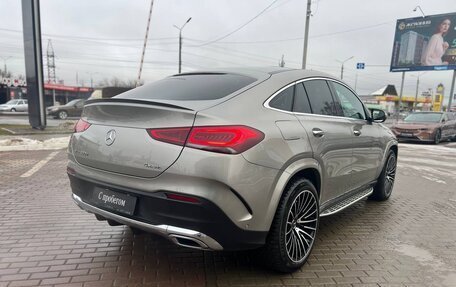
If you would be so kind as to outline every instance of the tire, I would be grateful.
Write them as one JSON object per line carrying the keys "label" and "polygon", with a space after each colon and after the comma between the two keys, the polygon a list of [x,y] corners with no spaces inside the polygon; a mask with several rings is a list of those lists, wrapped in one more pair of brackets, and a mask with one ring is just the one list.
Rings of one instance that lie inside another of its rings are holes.
{"label": "tire", "polygon": [[388,199],[391,195],[394,185],[395,177],[396,175],[397,157],[394,151],[390,150],[386,161],[382,171],[379,177],[375,186],[374,185],[374,190],[372,194],[369,198],[370,199],[378,201],[384,201]]}
{"label": "tire", "polygon": [[147,232],[140,229],[133,227],[129,226],[130,230],[131,230],[133,235],[139,235],[144,234]]}
{"label": "tire", "polygon": [[[313,184],[308,179],[298,179],[287,187],[279,204],[264,247],[259,250],[259,254],[262,262],[270,268],[280,272],[290,273],[302,267],[311,253],[317,235],[319,220],[319,205],[317,192]],[[307,219],[299,224],[298,220],[303,218]],[[297,212],[298,216],[294,216]]]}
{"label": "tire", "polygon": [[438,145],[440,143],[441,139],[441,131],[439,130],[437,130],[435,135],[434,138],[434,144]]}
{"label": "tire", "polygon": [[58,118],[62,120],[63,120],[67,119],[68,115],[69,114],[65,111],[60,111],[58,114]]}
{"label": "tire", "polygon": [[16,112],[16,110],[17,109],[13,108],[9,111],[14,112]]}

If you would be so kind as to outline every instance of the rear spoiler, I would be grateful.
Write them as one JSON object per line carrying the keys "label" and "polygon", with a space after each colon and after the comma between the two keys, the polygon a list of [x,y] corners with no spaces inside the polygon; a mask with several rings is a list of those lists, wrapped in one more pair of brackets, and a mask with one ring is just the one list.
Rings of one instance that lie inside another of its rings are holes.
{"label": "rear spoiler", "polygon": [[165,103],[146,100],[137,99],[115,98],[109,98],[107,99],[94,99],[86,101],[84,106],[85,106],[98,103],[126,103],[139,104],[148,105],[159,106],[177,109],[193,111],[193,110],[188,108],[176,105]]}

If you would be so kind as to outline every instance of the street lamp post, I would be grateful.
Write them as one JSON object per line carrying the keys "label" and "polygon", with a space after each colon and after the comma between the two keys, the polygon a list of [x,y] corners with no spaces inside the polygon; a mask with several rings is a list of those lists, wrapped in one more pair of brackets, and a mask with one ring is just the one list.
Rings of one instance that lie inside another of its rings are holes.
{"label": "street lamp post", "polygon": [[189,17],[187,21],[180,27],[174,25],[175,28],[179,30],[179,66],[178,71],[179,75],[181,73],[182,61],[182,55],[181,57],[182,51],[182,31],[186,24],[189,23],[192,18],[193,17]]}
{"label": "street lamp post", "polygon": [[7,67],[6,63],[10,58],[11,60],[12,56],[8,56],[6,57],[0,57],[3,59],[4,65],[4,73],[6,77],[7,71]]}
{"label": "street lamp post", "polygon": [[303,49],[302,69],[306,69],[307,54],[308,46],[308,40],[309,30],[311,11],[311,4],[312,0],[308,0],[307,3],[306,21],[305,28],[304,42]]}
{"label": "street lamp post", "polygon": [[91,86],[89,87],[93,88],[93,75],[96,74],[100,74],[97,72],[85,72],[90,75],[90,80]]}
{"label": "street lamp post", "polygon": [[343,61],[335,60],[342,64],[341,67],[341,79],[343,79],[344,63],[354,58],[354,56],[352,56]]}
{"label": "street lamp post", "polygon": [[417,75],[412,75],[410,76],[415,77],[417,78],[416,89],[415,99],[414,103],[413,110],[416,110],[416,108],[418,96],[419,89],[420,77],[421,76],[427,72],[422,72],[424,73],[420,73]]}

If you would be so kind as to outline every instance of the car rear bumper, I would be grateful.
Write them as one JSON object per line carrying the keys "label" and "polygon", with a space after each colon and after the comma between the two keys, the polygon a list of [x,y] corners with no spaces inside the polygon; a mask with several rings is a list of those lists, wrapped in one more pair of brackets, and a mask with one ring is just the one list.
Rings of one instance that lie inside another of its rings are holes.
{"label": "car rear bumper", "polygon": [[80,197],[73,193],[73,199],[80,208],[90,213],[96,214],[106,219],[113,220],[119,223],[134,227],[148,232],[157,234],[170,239],[178,245],[186,247],[208,250],[223,250],[223,247],[216,241],[210,237],[198,231],[160,224],[161,225],[155,225],[133,219],[123,216],[98,208],[83,201]]}
{"label": "car rear bumper", "polygon": [[409,132],[410,135],[404,136],[403,133],[397,131],[393,131],[396,136],[398,140],[405,141],[427,142],[433,142],[434,140],[435,132],[419,131],[421,132]]}
{"label": "car rear bumper", "polygon": [[403,141],[418,142],[432,142],[435,140],[427,138],[412,137],[403,137],[397,136],[397,138],[399,141]]}
{"label": "car rear bumper", "polygon": [[[111,220],[168,238],[175,243],[182,246],[206,250],[231,250],[252,249],[262,246],[265,242],[267,232],[245,230],[240,228],[229,219],[218,206],[206,199],[200,197],[198,203],[183,202],[167,198],[165,192],[158,191],[153,193],[131,190],[99,182],[69,174],[74,200],[77,205],[84,210],[102,217]],[[132,215],[121,213],[99,205],[93,202],[92,198],[96,188],[106,189],[136,197],[136,205]]]}

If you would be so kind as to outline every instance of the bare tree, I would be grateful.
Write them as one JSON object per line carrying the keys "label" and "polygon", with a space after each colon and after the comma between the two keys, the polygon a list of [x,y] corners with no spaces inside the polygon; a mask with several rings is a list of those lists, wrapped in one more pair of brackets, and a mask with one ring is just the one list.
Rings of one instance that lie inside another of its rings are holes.
{"label": "bare tree", "polygon": [[[104,87],[127,87],[132,88],[136,87],[136,80],[132,79],[122,80],[117,77],[112,77],[111,79],[105,78],[97,83],[96,86],[97,87],[99,88]],[[141,80],[140,85],[144,84],[143,83]]]}
{"label": "bare tree", "polygon": [[12,77],[12,73],[9,71],[8,70],[5,74],[5,71],[1,69],[0,70],[0,76],[5,78],[9,78]]}

